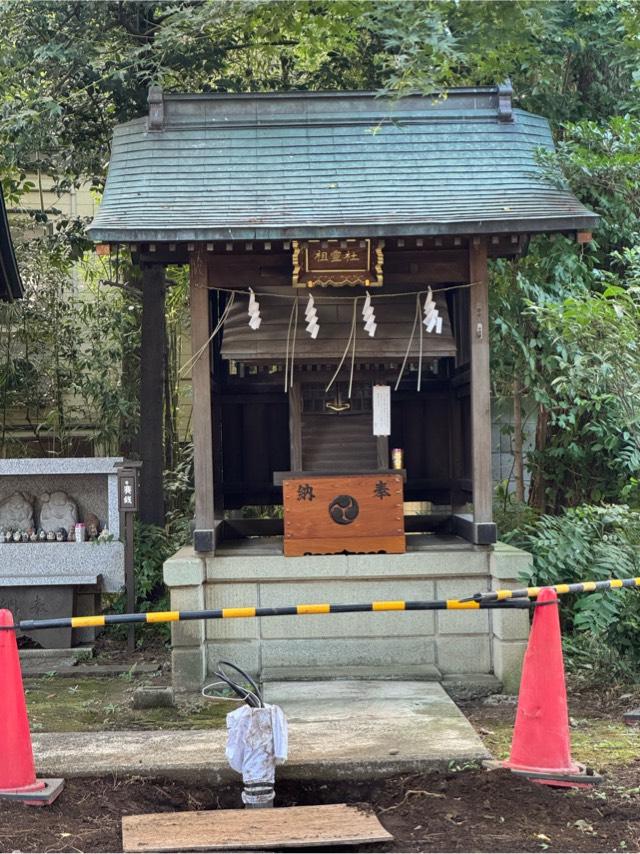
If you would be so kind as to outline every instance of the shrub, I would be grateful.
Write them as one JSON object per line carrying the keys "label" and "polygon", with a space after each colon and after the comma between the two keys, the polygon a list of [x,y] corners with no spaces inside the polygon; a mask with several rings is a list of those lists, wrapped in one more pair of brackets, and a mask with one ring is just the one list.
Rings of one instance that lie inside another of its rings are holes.
{"label": "shrub", "polygon": [[[533,556],[532,570],[523,581],[540,586],[610,578],[636,577],[640,575],[640,513],[624,505],[584,506],[568,509],[559,516],[541,516],[536,523],[513,531],[505,536],[505,540],[530,552]],[[600,592],[584,595],[562,597],[561,616],[567,649],[578,662],[587,645],[593,657],[607,668],[616,667],[619,676],[640,678],[640,590],[620,590]]]}

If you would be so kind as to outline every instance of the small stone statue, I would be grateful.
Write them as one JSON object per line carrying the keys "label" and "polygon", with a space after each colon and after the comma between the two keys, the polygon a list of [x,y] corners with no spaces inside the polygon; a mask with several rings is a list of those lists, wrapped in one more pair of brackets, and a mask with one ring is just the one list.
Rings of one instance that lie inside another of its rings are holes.
{"label": "small stone statue", "polygon": [[47,539],[47,534],[44,529],[40,528],[39,532],[38,533],[38,541],[41,542],[45,542]]}
{"label": "small stone statue", "polygon": [[13,533],[11,529],[9,529],[5,531],[4,536],[4,540],[7,544],[13,541]]}
{"label": "small stone statue", "polygon": [[56,531],[55,536],[57,542],[67,542],[67,533],[66,529],[61,527]]}
{"label": "small stone statue", "polygon": [[30,532],[29,533],[29,541],[32,543],[38,542],[38,534],[35,529],[32,528]]}
{"label": "small stone statue", "polygon": [[21,532],[17,529],[13,534],[12,538],[14,543],[22,542],[21,541]]}
{"label": "small stone statue", "polygon": [[86,535],[88,540],[93,540],[97,539],[100,532],[100,524],[99,519],[96,514],[90,512],[85,515],[84,523],[85,521]]}
{"label": "small stone statue", "polygon": [[56,491],[51,493],[44,493],[39,497],[40,507],[40,525],[48,530],[56,531],[62,528],[66,531],[78,521],[78,512],[76,503],[66,492],[60,491]]}
{"label": "small stone statue", "polygon": [[67,533],[67,541],[70,542],[75,542],[76,539],[75,534],[75,526],[71,526],[73,527],[70,527]]}
{"label": "small stone statue", "polygon": [[55,531],[49,529],[46,533],[46,541],[49,542],[55,542],[56,540],[56,535]]}
{"label": "small stone statue", "polygon": [[33,527],[34,523],[32,502],[26,494],[17,491],[0,502],[0,527],[12,530],[26,530]]}
{"label": "small stone statue", "polygon": [[21,532],[21,542],[25,543],[29,542],[29,535],[28,531],[25,530]]}

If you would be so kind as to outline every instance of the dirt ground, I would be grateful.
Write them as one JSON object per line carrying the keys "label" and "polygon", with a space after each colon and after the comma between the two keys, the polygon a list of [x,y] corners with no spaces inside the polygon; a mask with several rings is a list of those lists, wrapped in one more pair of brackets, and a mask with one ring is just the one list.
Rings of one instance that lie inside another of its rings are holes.
{"label": "dirt ground", "polygon": [[[640,690],[612,689],[570,693],[571,730],[574,759],[590,764],[604,775],[603,784],[591,790],[560,790],[537,785],[503,771],[488,772],[474,767],[452,767],[446,772],[398,777],[372,784],[299,784],[283,781],[276,785],[278,806],[345,802],[350,803],[369,802],[395,839],[393,843],[345,850],[405,852],[539,852],[623,852],[640,850],[640,729],[626,727],[620,720],[623,710],[640,706]],[[120,822],[123,815],[139,813],[227,808],[240,808],[240,785],[216,788],[182,784],[161,779],[70,779],[60,799],[51,807],[39,809],[0,802],[0,852],[104,852],[121,850]],[[507,756],[516,705],[506,697],[467,703],[462,708],[496,757]]]}
{"label": "dirt ground", "polygon": [[[598,792],[552,790],[514,777],[507,771],[462,770],[389,779],[374,785],[331,784],[321,785],[279,783],[276,806],[347,802],[371,802],[383,825],[396,837],[393,843],[348,850],[403,852],[535,852],[539,851],[578,852],[638,851],[640,844],[640,799],[638,783],[639,765],[605,784]],[[0,806],[0,844],[3,852],[116,852],[121,850],[120,821],[124,814],[240,807],[240,787],[206,788],[161,780],[71,779],[56,804],[42,809],[11,804]]]}

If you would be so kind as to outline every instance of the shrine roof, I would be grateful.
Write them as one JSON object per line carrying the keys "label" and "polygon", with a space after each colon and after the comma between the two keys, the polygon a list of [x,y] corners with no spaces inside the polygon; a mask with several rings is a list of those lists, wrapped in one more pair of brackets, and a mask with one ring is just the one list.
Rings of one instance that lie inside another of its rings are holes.
{"label": "shrine roof", "polygon": [[21,298],[23,294],[23,288],[11,238],[11,234],[3,194],[0,186],[0,300],[8,302]]}
{"label": "shrine roof", "polygon": [[296,92],[276,94],[165,94],[155,87],[150,92],[150,115],[116,126],[104,198],[88,233],[97,242],[184,241],[352,237],[356,236],[455,235],[515,232],[591,231],[599,220],[558,180],[549,180],[538,161],[537,151],[554,149],[548,120],[512,107],[510,88],[452,89],[443,96],[409,96],[394,100],[363,92]]}

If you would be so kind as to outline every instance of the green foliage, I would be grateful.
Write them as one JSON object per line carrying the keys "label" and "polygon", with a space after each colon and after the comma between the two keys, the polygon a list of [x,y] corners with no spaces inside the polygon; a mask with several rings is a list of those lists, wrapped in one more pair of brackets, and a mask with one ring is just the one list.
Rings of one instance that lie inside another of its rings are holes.
{"label": "green foliage", "polygon": [[[569,509],[557,516],[542,516],[533,524],[512,532],[503,538],[533,554],[533,570],[523,581],[538,586],[613,578],[639,577],[640,573],[640,512],[625,505],[584,506]],[[640,590],[618,590],[574,596],[563,596],[561,609],[564,633],[573,652],[588,643],[587,637],[601,650],[600,662],[618,659],[621,669],[640,678],[640,647],[637,641],[640,624]]]}
{"label": "green foliage", "polygon": [[[163,564],[183,543],[179,527],[173,526],[161,527],[142,523],[136,520],[134,527],[134,569],[136,588],[135,610],[140,613],[155,610],[167,610],[169,606],[169,595],[163,581]],[[158,637],[168,642],[170,635],[170,628],[168,624],[142,624],[136,630],[139,641],[150,636]],[[124,613],[126,609],[126,596],[123,592],[113,599],[108,611],[116,613]],[[114,631],[122,636],[126,635],[126,626],[114,627]]]}
{"label": "green foliage", "polygon": [[513,493],[509,488],[508,480],[497,485],[495,490],[493,506],[493,518],[497,526],[499,539],[505,539],[512,532],[534,524],[538,517],[537,511],[525,502],[516,500]]}
{"label": "green foliage", "polygon": [[164,561],[176,551],[176,546],[167,529],[152,525],[146,525],[136,520],[134,533],[135,553],[136,601],[136,610],[141,611],[156,610],[164,610],[168,605],[167,592],[162,580],[162,568]]}
{"label": "green foliage", "polygon": [[573,191],[602,217],[595,239],[586,249],[563,238],[535,240],[525,260],[497,263],[494,270],[491,295],[494,324],[492,359],[494,389],[499,398],[509,398],[516,377],[522,394],[536,403],[544,429],[539,432],[537,447],[527,460],[542,494],[539,504],[556,513],[562,506],[584,502],[631,500],[636,492],[635,479],[640,461],[637,452],[637,409],[634,398],[639,368],[637,341],[640,305],[637,297],[640,280],[638,248],[640,228],[640,122],[630,115],[566,126],[556,154],[543,157],[549,176],[556,180],[563,172]]}
{"label": "green foliage", "polygon": [[137,413],[137,400],[123,383],[123,355],[128,346],[135,347],[139,338],[138,311],[133,298],[121,291],[99,285],[96,272],[84,266],[84,286],[80,292],[74,283],[72,249],[68,241],[57,234],[52,237],[36,238],[19,247],[21,271],[25,287],[25,299],[17,303],[0,305],[0,453],[6,457],[8,420],[12,409],[18,408],[29,426],[39,454],[73,455],[79,430],[102,453],[117,453],[124,438],[134,432]]}
{"label": "green foliage", "polygon": [[629,498],[637,495],[637,474],[640,469],[640,293],[636,287],[610,287],[604,293],[568,298],[562,302],[530,307],[538,323],[541,338],[553,344],[538,356],[542,367],[536,392],[537,398],[550,415],[551,425],[557,428],[554,443],[545,449],[545,456],[538,454],[538,465],[550,467],[545,477],[550,484],[553,480],[554,505]]}
{"label": "green foliage", "polygon": [[167,509],[167,528],[170,533],[171,540],[175,543],[177,548],[188,543],[191,539],[191,521],[194,515],[194,469],[193,446],[191,442],[182,443],[176,447],[176,458],[173,468],[164,472],[164,492]]}
{"label": "green foliage", "polygon": [[[74,0],[8,0],[0,5],[0,179],[10,204],[17,206],[27,190],[39,189],[27,176],[50,175],[61,189],[85,180],[102,187],[113,125],[145,113],[148,84],[193,92],[307,89],[375,89],[400,96],[450,85],[492,85],[510,76],[519,106],[551,117],[558,153],[540,157],[551,181],[564,182],[603,219],[594,240],[584,247],[562,236],[533,238],[526,257],[492,265],[492,377],[495,394],[507,402],[515,392],[533,403],[538,414],[537,447],[529,459],[537,505],[555,512],[585,502],[636,500],[640,449],[638,421],[640,242],[640,20],[634,0],[503,0],[425,0],[332,0],[275,2],[204,0],[87,3]],[[50,240],[32,243],[21,259],[29,294],[24,306],[4,306],[0,342],[0,397],[3,445],[9,409],[22,405],[43,452],[73,453],[72,428],[89,411],[96,426],[92,438],[105,450],[130,443],[136,429],[137,332],[140,308],[132,280],[122,289],[98,287],[98,280],[118,277],[97,267],[83,270],[89,285],[80,297],[72,287],[71,266],[86,248],[79,220],[68,220]],[[170,271],[174,283],[168,298],[166,389],[168,533],[145,540],[150,579],[157,576],[167,542],[174,546],[187,536],[192,470],[190,451],[178,434],[179,331],[185,317],[185,272]],[[559,515],[557,531],[547,517],[531,528],[527,510],[502,492],[497,497],[499,525],[506,531],[525,528],[527,537],[565,544],[575,535],[585,556],[596,541],[593,521]],[[615,540],[612,555],[629,558],[629,544]],[[43,205],[30,216],[42,224],[51,212]],[[613,621],[601,630],[619,646]],[[573,566],[566,553],[558,573]],[[598,552],[602,572],[608,558]]]}

